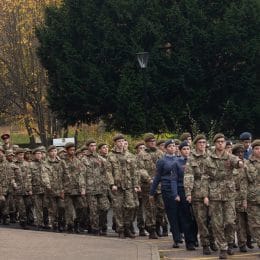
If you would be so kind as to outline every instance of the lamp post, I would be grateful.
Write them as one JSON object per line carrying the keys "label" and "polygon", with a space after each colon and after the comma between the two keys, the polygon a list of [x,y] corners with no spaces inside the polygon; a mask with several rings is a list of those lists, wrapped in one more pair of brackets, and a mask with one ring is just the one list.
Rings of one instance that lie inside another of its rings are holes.
{"label": "lamp post", "polygon": [[148,103],[147,86],[147,81],[146,77],[145,70],[147,67],[149,57],[149,53],[147,52],[138,52],[140,53],[136,53],[137,59],[140,67],[142,71],[143,82],[144,88],[144,113],[145,119],[144,117],[145,127],[145,133],[147,130],[147,115]]}

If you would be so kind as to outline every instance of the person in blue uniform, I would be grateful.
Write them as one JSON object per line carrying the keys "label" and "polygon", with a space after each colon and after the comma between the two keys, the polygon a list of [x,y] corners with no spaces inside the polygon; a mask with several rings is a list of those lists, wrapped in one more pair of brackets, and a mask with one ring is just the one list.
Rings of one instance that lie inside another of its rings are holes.
{"label": "person in blue uniform", "polygon": [[174,193],[177,194],[177,191],[173,193],[172,188],[172,169],[176,159],[177,158],[175,154],[176,148],[174,140],[169,140],[165,142],[165,155],[157,162],[156,169],[156,174],[153,181],[150,191],[150,203],[154,203],[154,195],[160,182],[161,184],[161,188],[163,201],[165,206],[165,209],[170,226],[173,237],[174,242],[173,247],[175,248],[179,247],[178,244],[180,240],[180,235],[178,219],[178,209],[177,195],[173,195]]}
{"label": "person in blue uniform", "polygon": [[174,196],[176,201],[178,201],[177,211],[178,215],[178,219],[183,230],[184,234],[185,242],[187,250],[195,250],[195,246],[197,243],[197,227],[191,204],[187,201],[184,188],[184,175],[185,165],[189,156],[190,152],[190,147],[188,141],[183,141],[179,146],[179,148],[181,155],[174,163],[172,167],[172,179],[171,183],[173,196]]}

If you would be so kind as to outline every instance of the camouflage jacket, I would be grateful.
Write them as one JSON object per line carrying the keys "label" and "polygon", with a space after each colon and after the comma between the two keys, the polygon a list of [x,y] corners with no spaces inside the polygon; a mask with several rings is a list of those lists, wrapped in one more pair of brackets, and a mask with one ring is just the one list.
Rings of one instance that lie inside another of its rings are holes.
{"label": "camouflage jacket", "polygon": [[140,152],[137,156],[137,168],[139,173],[141,186],[142,187],[142,191],[147,191],[149,192],[151,184],[151,182],[156,174],[156,164],[159,159],[163,157],[163,152],[156,148],[150,149],[146,148],[145,151]]}
{"label": "camouflage jacket", "polygon": [[50,169],[48,172],[51,185],[51,194],[56,197],[59,197],[62,191],[63,191],[61,173],[61,169],[60,164],[61,166],[61,161],[59,157],[56,157],[54,160],[48,157],[47,156],[46,162]]}
{"label": "camouflage jacket", "polygon": [[247,166],[247,179],[248,183],[247,192],[247,201],[255,203],[260,204],[260,160],[254,157],[255,156],[250,156],[249,159],[246,164]]}
{"label": "camouflage jacket", "polygon": [[9,164],[5,159],[1,158],[0,163],[0,196],[4,196],[11,192],[12,192],[16,185],[15,182],[14,175],[15,174],[10,172]]}
{"label": "camouflage jacket", "polygon": [[32,184],[31,173],[29,165],[29,163],[25,161],[16,161],[15,164],[18,168],[19,170],[15,172],[15,176],[14,174],[16,184],[17,186],[15,190],[15,194],[18,195],[28,195],[28,192],[32,191]]}
{"label": "camouflage jacket", "polygon": [[128,152],[120,152],[118,151],[114,148],[109,154],[107,160],[108,164],[107,165],[107,170],[108,178],[110,186],[115,185],[118,187],[124,189],[122,190],[128,189],[132,189],[139,186],[138,179],[139,178],[135,178],[136,172],[136,161],[133,155],[132,155]]}
{"label": "camouflage jacket", "polygon": [[235,185],[233,173],[233,168],[238,168],[238,164],[239,160],[235,155],[229,154],[225,151],[220,158],[214,150],[208,158],[207,165],[207,172],[202,184],[203,188],[208,191],[208,196],[210,200],[222,201],[235,200],[236,193],[235,189]]}
{"label": "camouflage jacket", "polygon": [[65,194],[74,195],[80,195],[82,191],[83,192],[85,193],[86,189],[85,178],[85,167],[83,163],[77,158],[76,157],[70,158],[66,157],[65,159],[61,161],[61,175],[63,190]]}
{"label": "camouflage jacket", "polygon": [[97,194],[101,194],[105,193],[108,189],[108,180],[106,170],[106,161],[102,157],[95,153],[96,154],[88,154],[82,158],[82,161],[85,166],[86,170],[85,174],[86,188],[86,193],[89,194],[95,195]]}
{"label": "camouflage jacket", "polygon": [[234,176],[236,194],[235,198],[236,206],[236,210],[240,212],[244,212],[245,210],[243,206],[243,201],[246,200],[247,200],[247,183],[246,168],[241,168],[237,169],[234,169],[233,172],[233,178]]}
{"label": "camouflage jacket", "polygon": [[34,161],[30,162],[30,168],[32,184],[32,191],[34,195],[37,194],[42,194],[46,192],[46,191],[51,189],[51,186],[49,176],[50,167],[44,161],[40,161],[32,160]]}
{"label": "camouflage jacket", "polygon": [[191,196],[193,201],[203,200],[207,194],[207,189],[206,191],[202,184],[203,182],[203,178],[206,178],[206,168],[208,155],[207,153],[203,154],[198,154],[194,149],[186,164],[184,175],[184,184],[185,192],[186,196]]}

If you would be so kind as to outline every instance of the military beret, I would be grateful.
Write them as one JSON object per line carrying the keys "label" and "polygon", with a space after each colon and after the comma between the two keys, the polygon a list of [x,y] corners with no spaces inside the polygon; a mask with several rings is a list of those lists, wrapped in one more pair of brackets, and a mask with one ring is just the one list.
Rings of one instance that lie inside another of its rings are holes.
{"label": "military beret", "polygon": [[82,151],[88,150],[87,146],[83,145],[80,149]]}
{"label": "military beret", "polygon": [[253,141],[251,145],[252,147],[253,148],[257,146],[260,146],[260,139],[257,139]]}
{"label": "military beret", "polygon": [[173,144],[175,144],[175,141],[172,139],[170,139],[166,141],[164,145],[165,148],[169,147],[168,146],[168,145]]}
{"label": "military beret", "polygon": [[160,141],[159,139],[156,143],[157,147],[158,146],[165,143],[167,141],[162,139]]}
{"label": "military beret", "polygon": [[44,146],[39,146],[39,148],[41,151],[42,152],[46,153],[47,151],[46,152],[46,147]]}
{"label": "military beret", "polygon": [[0,150],[4,153],[5,153],[5,149],[1,146],[0,145]]}
{"label": "military beret", "polygon": [[190,146],[188,142],[186,141],[182,141],[184,142],[181,142],[179,146],[179,150],[181,150],[183,147]]}
{"label": "military beret", "polygon": [[19,154],[20,153],[24,153],[26,151],[22,148],[17,148],[15,151],[15,155]]}
{"label": "military beret", "polygon": [[37,147],[33,149],[32,152],[34,154],[38,152],[42,152],[42,148],[41,147]]}
{"label": "military beret", "polygon": [[58,154],[64,152],[66,152],[65,148],[62,147],[58,149]]}
{"label": "military beret", "polygon": [[93,143],[95,143],[97,142],[93,139],[88,139],[86,142],[86,146],[88,146]]}
{"label": "military beret", "polygon": [[182,142],[178,139],[174,139],[175,143],[175,145],[178,145]]}
{"label": "military beret", "polygon": [[218,140],[216,139],[223,138],[225,139],[225,138],[224,134],[220,133],[217,133],[213,138],[213,143],[214,143]]}
{"label": "military beret", "polygon": [[146,133],[144,136],[144,140],[145,142],[149,142],[151,140],[156,139],[154,134],[152,133]]}
{"label": "military beret", "polygon": [[138,149],[140,147],[138,146],[145,145],[145,143],[141,141],[142,142],[137,142],[135,146],[135,149]]}
{"label": "military beret", "polygon": [[244,147],[243,144],[235,144],[232,148],[232,152],[233,154],[238,153],[236,152],[240,150],[244,151]]}
{"label": "military beret", "polygon": [[101,143],[99,144],[98,145],[98,150],[102,148],[104,145],[108,145],[105,143]]}
{"label": "military beret", "polygon": [[14,156],[15,155],[13,151],[14,150],[6,150],[5,155],[8,156],[12,156],[10,155]]}
{"label": "military beret", "polygon": [[31,153],[33,151],[29,148],[25,148],[24,151],[25,153],[29,153],[27,152]]}
{"label": "military beret", "polygon": [[76,153],[77,156],[79,154],[83,152],[82,151],[81,149],[77,149],[75,153]]}
{"label": "military beret", "polygon": [[233,144],[231,140],[227,140],[226,142],[226,146],[229,145],[231,145],[232,147]]}
{"label": "military beret", "polygon": [[1,134],[1,139],[4,140],[5,139],[9,139],[10,137],[10,135],[6,133],[2,135]]}
{"label": "military beret", "polygon": [[191,135],[189,132],[186,132],[182,133],[180,137],[180,141],[184,141],[188,139],[188,138],[192,136]]}
{"label": "military beret", "polygon": [[47,152],[49,152],[54,149],[58,149],[57,148],[55,145],[51,145],[47,148]]}
{"label": "military beret", "polygon": [[75,147],[75,144],[73,142],[70,142],[66,143],[64,147],[66,148],[64,149],[68,149],[72,147]]}
{"label": "military beret", "polygon": [[14,151],[19,148],[19,145],[13,145],[12,148]]}
{"label": "military beret", "polygon": [[121,139],[125,139],[124,135],[120,134],[118,134],[113,137],[113,141],[116,142],[116,141]]}
{"label": "military beret", "polygon": [[195,144],[200,140],[202,139],[206,140],[206,136],[203,134],[199,134],[194,138],[193,143]]}
{"label": "military beret", "polygon": [[251,133],[248,132],[244,132],[240,134],[240,140],[251,140],[252,138],[252,137]]}

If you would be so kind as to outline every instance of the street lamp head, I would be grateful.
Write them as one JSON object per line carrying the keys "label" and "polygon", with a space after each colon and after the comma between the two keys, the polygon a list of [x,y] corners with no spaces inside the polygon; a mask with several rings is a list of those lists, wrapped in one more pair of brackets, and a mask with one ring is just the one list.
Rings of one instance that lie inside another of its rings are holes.
{"label": "street lamp head", "polygon": [[136,53],[137,59],[139,64],[142,69],[146,68],[147,66],[148,61],[149,57],[149,53],[147,52],[138,52],[140,53]]}

